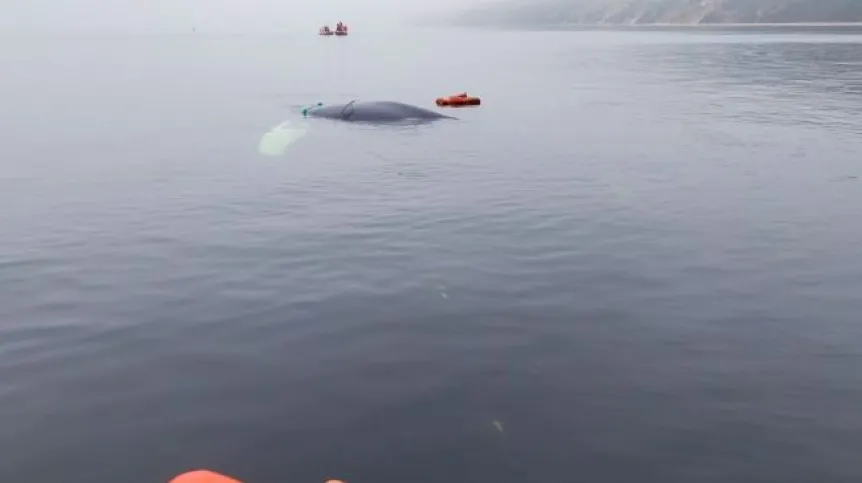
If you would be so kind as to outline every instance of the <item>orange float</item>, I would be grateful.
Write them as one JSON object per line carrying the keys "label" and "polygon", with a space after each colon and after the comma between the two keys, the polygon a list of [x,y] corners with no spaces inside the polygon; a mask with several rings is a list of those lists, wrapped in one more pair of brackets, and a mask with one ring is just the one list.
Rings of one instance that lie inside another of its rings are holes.
{"label": "orange float", "polygon": [[438,106],[445,107],[453,107],[476,106],[481,104],[480,97],[470,96],[465,92],[464,92],[446,97],[438,97],[435,102]]}

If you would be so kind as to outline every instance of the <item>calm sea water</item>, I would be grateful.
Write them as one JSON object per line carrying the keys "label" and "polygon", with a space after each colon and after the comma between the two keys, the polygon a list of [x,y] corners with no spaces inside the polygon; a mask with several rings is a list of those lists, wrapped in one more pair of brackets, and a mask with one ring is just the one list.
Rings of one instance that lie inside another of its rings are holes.
{"label": "calm sea water", "polygon": [[[0,49],[3,142],[0,153],[0,482],[160,483],[190,468],[209,467],[252,482],[314,483],[340,477],[353,483],[558,482],[859,482],[862,470],[862,31],[503,32],[475,31],[365,32],[355,26],[353,36],[170,36],[6,37]],[[309,119],[306,135],[276,158],[258,154],[260,136],[281,122],[301,123],[297,105],[355,99],[393,99],[431,107],[435,97],[465,90],[484,99],[481,108],[456,111],[460,120],[406,128],[355,126]]]}

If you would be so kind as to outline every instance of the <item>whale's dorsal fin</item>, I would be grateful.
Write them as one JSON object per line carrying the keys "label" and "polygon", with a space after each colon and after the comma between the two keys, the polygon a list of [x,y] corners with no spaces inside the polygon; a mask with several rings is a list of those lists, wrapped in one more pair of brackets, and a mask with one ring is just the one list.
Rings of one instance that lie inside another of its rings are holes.
{"label": "whale's dorsal fin", "polygon": [[356,100],[352,100],[346,104],[343,108],[341,112],[341,115],[342,119],[348,119],[354,112],[353,104],[357,101]]}

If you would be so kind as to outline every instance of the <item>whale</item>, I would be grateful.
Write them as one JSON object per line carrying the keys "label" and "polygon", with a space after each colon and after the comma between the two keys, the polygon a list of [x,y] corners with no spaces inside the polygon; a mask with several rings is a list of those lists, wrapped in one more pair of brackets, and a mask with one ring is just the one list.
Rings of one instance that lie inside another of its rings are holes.
{"label": "whale", "polygon": [[304,109],[303,114],[310,117],[317,117],[352,122],[379,123],[428,122],[441,119],[456,119],[456,118],[416,106],[394,101],[352,101],[345,104],[324,105],[320,104]]}

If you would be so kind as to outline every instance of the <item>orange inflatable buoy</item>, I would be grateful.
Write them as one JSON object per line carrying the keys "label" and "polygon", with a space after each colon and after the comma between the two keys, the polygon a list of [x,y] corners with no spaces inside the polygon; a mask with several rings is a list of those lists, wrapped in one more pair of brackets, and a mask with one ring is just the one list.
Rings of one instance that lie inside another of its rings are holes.
{"label": "orange inflatable buoy", "polygon": [[465,92],[445,97],[436,98],[436,105],[443,107],[447,106],[450,107],[476,106],[481,104],[480,98],[474,96],[470,96]]}
{"label": "orange inflatable buoy", "polygon": [[193,470],[177,476],[170,481],[170,483],[242,483],[241,481],[209,470]]}

